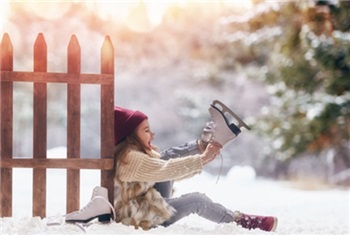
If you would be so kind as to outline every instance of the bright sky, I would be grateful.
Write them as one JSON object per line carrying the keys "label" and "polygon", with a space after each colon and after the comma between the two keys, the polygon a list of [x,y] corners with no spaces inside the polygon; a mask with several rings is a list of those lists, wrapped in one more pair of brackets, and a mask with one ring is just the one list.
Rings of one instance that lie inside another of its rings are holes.
{"label": "bright sky", "polygon": [[[110,19],[123,20],[133,30],[137,30],[141,28],[153,27],[160,23],[165,12],[169,6],[175,5],[184,7],[188,4],[194,2],[202,4],[206,4],[216,2],[220,2],[226,5],[244,9],[250,8],[252,5],[251,0],[218,0],[214,1],[174,0],[148,0],[110,1],[88,0],[75,0],[67,1],[63,0],[57,1],[10,1],[17,4],[25,4],[26,9],[41,18],[47,20],[51,20],[58,19],[64,15],[69,10],[72,3],[85,3],[87,8],[93,11],[103,19]],[[1,8],[1,17],[0,21],[2,30],[8,17],[12,14],[10,5],[11,3],[7,0],[2,0],[0,4]]]}

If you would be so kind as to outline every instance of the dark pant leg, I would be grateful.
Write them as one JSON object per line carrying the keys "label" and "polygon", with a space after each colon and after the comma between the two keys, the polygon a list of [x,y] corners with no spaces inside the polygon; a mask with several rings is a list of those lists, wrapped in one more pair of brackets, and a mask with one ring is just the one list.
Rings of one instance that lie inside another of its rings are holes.
{"label": "dark pant leg", "polygon": [[171,206],[176,210],[175,214],[167,221],[162,224],[164,226],[168,226],[185,217],[191,214],[196,214],[200,216],[213,222],[220,223],[228,223],[233,222],[233,213],[220,204],[214,202],[204,194],[198,193],[190,193],[177,198],[166,199],[167,203]]}
{"label": "dark pant leg", "polygon": [[161,194],[163,198],[168,198],[172,197],[173,191],[173,185],[174,181],[167,181],[165,182],[160,182],[156,183],[154,187],[155,187],[157,191]]}
{"label": "dark pant leg", "polygon": [[[198,148],[197,140],[194,140],[177,147],[173,147],[161,152],[161,159],[168,160],[174,158],[178,158],[196,154],[200,153],[200,151]],[[154,187],[157,189],[164,198],[169,198],[172,196],[173,192],[173,187],[174,181],[168,181],[166,182],[160,182],[156,183]]]}

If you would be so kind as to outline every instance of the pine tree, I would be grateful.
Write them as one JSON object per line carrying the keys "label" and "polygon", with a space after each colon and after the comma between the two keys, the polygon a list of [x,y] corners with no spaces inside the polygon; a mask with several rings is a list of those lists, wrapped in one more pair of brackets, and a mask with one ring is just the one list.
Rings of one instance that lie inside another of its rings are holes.
{"label": "pine tree", "polygon": [[279,37],[275,37],[268,59],[264,62],[268,65],[264,78],[269,85],[274,96],[273,101],[273,106],[266,115],[261,130],[272,138],[272,146],[280,158],[284,160],[298,155],[307,151],[318,151],[330,147],[341,153],[345,163],[350,167],[350,154],[346,151],[341,151],[349,145],[350,121],[350,14],[349,2],[341,1],[336,4],[325,1],[292,1],[279,4],[278,10],[265,11],[255,16],[249,21],[250,29],[255,30],[265,26],[259,25],[255,22],[264,22],[264,19],[273,19],[269,27],[279,26],[283,32]]}
{"label": "pine tree", "polygon": [[[255,42],[250,44],[250,50],[243,49],[237,40],[232,48],[241,53],[228,55],[243,65],[252,64],[261,67],[260,72],[264,73],[258,77],[263,79],[268,85],[268,89],[273,96],[271,105],[264,115],[260,116],[256,126],[264,135],[268,137],[275,154],[280,160],[287,160],[309,151],[318,151],[328,148],[341,149],[349,145],[350,124],[350,2],[344,1],[297,1],[271,2],[260,0],[255,1],[259,9],[245,23],[236,23],[235,28],[239,28],[251,34],[264,35],[260,32],[266,32],[267,36],[259,37]],[[350,153],[343,152],[344,162],[350,167]],[[225,51],[230,52],[230,47]]]}

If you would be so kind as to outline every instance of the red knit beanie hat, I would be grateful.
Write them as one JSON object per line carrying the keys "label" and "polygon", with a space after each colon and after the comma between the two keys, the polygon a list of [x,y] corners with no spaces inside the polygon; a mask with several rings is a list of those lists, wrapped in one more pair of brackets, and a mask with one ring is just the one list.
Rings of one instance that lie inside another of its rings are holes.
{"label": "red knit beanie hat", "polygon": [[115,145],[119,144],[119,143],[129,135],[132,134],[142,121],[149,118],[146,115],[139,111],[135,111],[115,106],[114,108],[115,130],[114,129],[115,137]]}

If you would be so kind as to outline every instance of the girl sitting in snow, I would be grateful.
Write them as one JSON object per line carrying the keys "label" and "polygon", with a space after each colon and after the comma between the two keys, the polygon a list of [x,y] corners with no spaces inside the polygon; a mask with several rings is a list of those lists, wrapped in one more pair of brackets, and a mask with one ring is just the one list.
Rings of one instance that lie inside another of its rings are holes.
{"label": "girl sitting in snow", "polygon": [[200,140],[188,143],[182,146],[160,153],[151,143],[154,136],[152,132],[146,115],[139,111],[135,111],[115,106],[115,183],[118,189],[115,195],[114,205],[116,214],[115,221],[146,230],[160,226],[168,226],[193,213],[216,223],[228,223],[235,222],[245,228],[250,229],[258,228],[265,231],[274,231],[277,225],[277,218],[269,216],[254,216],[232,211],[217,203],[212,202],[206,195],[196,192],[187,194],[177,198],[172,198],[172,182],[188,178],[200,173],[205,165],[212,161],[219,153],[222,146],[214,141],[204,145]]}

